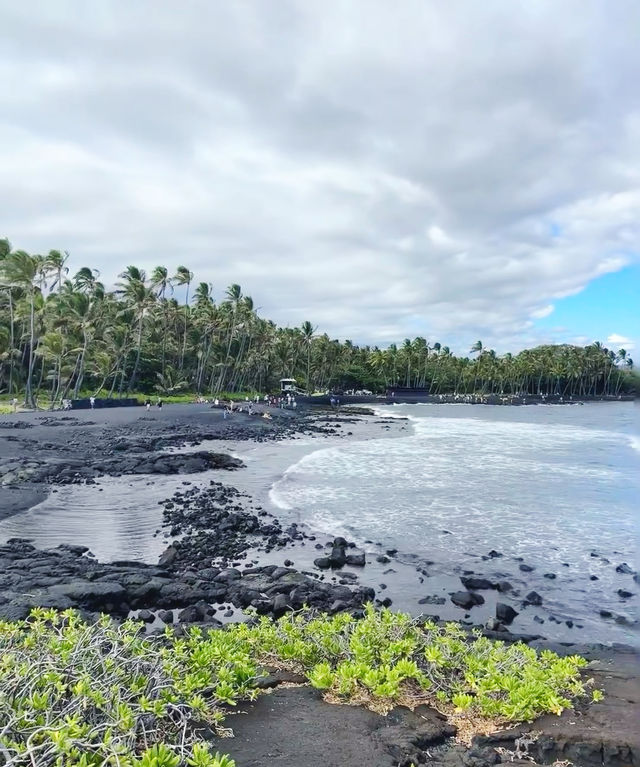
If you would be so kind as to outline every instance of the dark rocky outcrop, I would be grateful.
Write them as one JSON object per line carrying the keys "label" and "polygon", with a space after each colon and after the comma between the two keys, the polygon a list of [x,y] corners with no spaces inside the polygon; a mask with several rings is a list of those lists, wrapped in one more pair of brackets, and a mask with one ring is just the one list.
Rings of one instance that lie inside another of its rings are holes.
{"label": "dark rocky outcrop", "polygon": [[434,595],[430,595],[425,597],[418,600],[418,603],[422,605],[442,605],[446,602],[445,598],[440,596]]}
{"label": "dark rocky outcrop", "polygon": [[506,625],[510,625],[518,614],[518,612],[514,608],[507,604],[500,602],[496,603],[496,616],[499,621]]}
{"label": "dark rocky outcrop", "polygon": [[242,461],[227,454],[201,451],[190,453],[124,454],[120,456],[103,460],[95,460],[69,459],[46,462],[33,471],[30,477],[30,481],[66,484],[79,480],[86,480],[105,475],[116,476],[142,474],[159,474],[163,475],[192,474],[214,469],[237,469],[243,466]]}
{"label": "dark rocky outcrop", "polygon": [[468,591],[459,591],[453,593],[450,598],[454,604],[464,609],[469,609],[474,606],[483,604],[485,600],[481,595]]}
{"label": "dark rocky outcrop", "polygon": [[234,568],[221,569],[210,565],[210,559],[201,563],[200,569],[191,568],[179,569],[133,563],[102,563],[79,552],[85,547],[61,547],[49,550],[39,550],[23,539],[15,539],[0,548],[0,617],[11,620],[24,619],[32,607],[43,606],[65,609],[75,607],[86,613],[106,612],[117,617],[125,617],[131,610],[166,611],[181,609],[179,619],[186,622],[203,621],[212,624],[210,607],[217,604],[231,603],[237,607],[253,606],[262,614],[280,615],[290,609],[299,609],[306,604],[328,611],[356,610],[375,598],[374,590],[356,585],[330,584],[288,568],[271,565],[241,571]]}
{"label": "dark rocky outcrop", "polygon": [[543,600],[540,594],[539,595],[536,591],[532,591],[527,594],[525,598],[524,603],[529,605],[538,606],[542,605]]}
{"label": "dark rocky outcrop", "polygon": [[462,576],[461,580],[466,589],[471,590],[486,590],[496,588],[498,586],[485,578],[473,576]]}
{"label": "dark rocky outcrop", "polygon": [[364,551],[357,549],[353,543],[349,543],[343,537],[336,537],[331,545],[331,550],[329,554],[315,559],[313,564],[320,569],[339,569],[346,565],[362,567],[366,564],[366,556]]}

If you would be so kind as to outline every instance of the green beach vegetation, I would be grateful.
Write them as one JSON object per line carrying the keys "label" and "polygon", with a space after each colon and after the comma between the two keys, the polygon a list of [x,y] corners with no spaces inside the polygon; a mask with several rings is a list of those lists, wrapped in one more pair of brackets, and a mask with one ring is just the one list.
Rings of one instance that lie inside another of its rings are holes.
{"label": "green beach vegetation", "polygon": [[[587,695],[591,683],[580,676],[586,661],[578,656],[562,658],[550,651],[538,652],[520,643],[509,645],[464,633],[456,623],[440,626],[369,606],[360,620],[344,613],[331,617],[306,610],[274,621],[264,618],[208,632],[194,626],[178,637],[170,626],[161,637],[146,637],[140,624],[130,620],[118,625],[105,615],[95,623],[87,623],[74,612],[37,608],[26,621],[0,623],[0,763],[17,767],[36,764],[43,767],[95,767],[105,765],[125,767],[234,767],[231,758],[214,752],[206,731],[224,735],[228,708],[257,696],[256,680],[272,667],[299,672],[331,702],[359,703],[383,712],[398,704],[413,706],[425,702],[435,706],[457,723],[481,720],[491,728],[507,722],[530,720],[545,712],[559,713]],[[590,699],[599,700],[600,691],[591,689]]]}
{"label": "green beach vegetation", "polygon": [[[498,355],[477,341],[466,356],[455,356],[446,345],[420,337],[383,349],[333,339],[321,333],[307,320],[296,328],[283,328],[259,315],[252,299],[236,284],[229,286],[221,300],[215,300],[212,285],[197,280],[189,269],[180,265],[173,274],[160,265],[149,274],[134,265],[122,272],[112,290],[106,289],[97,270],[85,266],[70,276],[65,253],[54,249],[44,256],[13,249],[7,239],[0,241],[0,393],[11,397],[20,393],[28,406],[45,399],[52,405],[81,394],[112,397],[140,392],[171,397],[189,393],[211,396],[226,393],[275,391],[280,378],[294,378],[308,391],[333,389],[365,389],[377,392],[396,387],[416,387],[434,394],[521,394],[572,397],[612,396],[638,389],[638,378],[632,373],[633,362],[625,349],[611,350],[596,342],[585,347],[565,345],[542,346],[513,354]],[[179,287],[182,302],[174,295]]]}

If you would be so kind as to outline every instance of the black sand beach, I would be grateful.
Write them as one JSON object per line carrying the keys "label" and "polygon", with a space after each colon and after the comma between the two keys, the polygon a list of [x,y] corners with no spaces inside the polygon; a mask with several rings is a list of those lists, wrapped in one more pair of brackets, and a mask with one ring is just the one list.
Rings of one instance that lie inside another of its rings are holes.
{"label": "black sand beach", "polygon": [[[0,417],[0,520],[30,508],[56,490],[69,485],[90,485],[105,477],[176,477],[176,490],[161,503],[165,533],[171,540],[158,564],[129,561],[98,562],[81,545],[35,546],[26,537],[0,544],[0,618],[24,618],[32,606],[77,607],[88,615],[106,611],[117,617],[138,616],[154,631],[167,623],[215,627],[242,616],[242,609],[252,605],[259,613],[276,616],[306,604],[331,612],[360,609],[369,599],[385,605],[402,605],[402,578],[394,575],[393,552],[380,552],[379,561],[371,561],[348,540],[323,537],[294,524],[284,525],[257,502],[235,488],[234,476],[251,470],[223,446],[246,441],[265,441],[303,435],[347,436],[367,421],[362,413],[273,410],[271,420],[238,412],[225,420],[222,410],[203,405],[165,405],[163,409],[121,408],[49,413],[24,413]],[[386,765],[415,763],[481,765],[514,759],[531,740],[528,756],[540,763],[568,760],[576,764],[637,765],[639,744],[633,722],[638,720],[638,657],[634,652],[589,646],[589,636],[581,636],[580,643],[554,649],[570,653],[583,652],[598,661],[592,670],[607,692],[606,702],[577,715],[567,711],[561,718],[548,717],[529,728],[477,743],[471,750],[456,744],[434,711],[397,711],[385,719],[362,709],[328,706],[311,688],[282,686],[283,679],[273,678],[273,691],[230,723],[238,737],[222,745],[242,765]],[[460,609],[448,602],[441,617],[463,617],[467,601],[478,593],[500,598],[500,584],[456,580]],[[518,628],[496,618],[485,633],[511,642]],[[204,487],[190,481],[213,468],[217,477]],[[379,430],[402,429],[402,422],[379,424]],[[222,446],[213,452],[200,444],[214,440]],[[535,740],[522,733],[533,729],[544,734]],[[544,637],[529,636],[527,640],[544,647]],[[88,504],[85,521],[90,526],[92,510]],[[385,571],[385,590],[377,587]]]}

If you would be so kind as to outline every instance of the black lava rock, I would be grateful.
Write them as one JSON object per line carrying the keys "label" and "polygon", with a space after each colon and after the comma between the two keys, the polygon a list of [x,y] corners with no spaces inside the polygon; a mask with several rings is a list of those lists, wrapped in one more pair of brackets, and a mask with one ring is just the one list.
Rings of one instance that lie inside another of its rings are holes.
{"label": "black lava rock", "polygon": [[365,566],[366,560],[364,551],[355,550],[355,553],[351,553],[346,556],[346,564],[353,566]]}
{"label": "black lava rock", "polygon": [[509,605],[504,603],[498,602],[496,605],[496,616],[500,621],[506,625],[511,624],[515,618],[519,613],[515,609]]}
{"label": "black lava rock", "polygon": [[488,580],[484,578],[471,576],[469,577],[464,576],[460,578],[462,582],[465,587],[470,590],[486,590],[494,588],[494,584]]}
{"label": "black lava rock", "polygon": [[485,600],[482,596],[473,592],[465,591],[459,591],[451,595],[451,601],[458,606],[464,609],[469,609],[474,606],[483,604]]}
{"label": "black lava rock", "polygon": [[524,603],[535,606],[540,606],[543,601],[542,597],[535,591],[531,591],[526,595]]}
{"label": "black lava rock", "polygon": [[444,597],[439,596],[435,595],[430,595],[418,600],[418,604],[441,605],[445,604],[446,601]]}

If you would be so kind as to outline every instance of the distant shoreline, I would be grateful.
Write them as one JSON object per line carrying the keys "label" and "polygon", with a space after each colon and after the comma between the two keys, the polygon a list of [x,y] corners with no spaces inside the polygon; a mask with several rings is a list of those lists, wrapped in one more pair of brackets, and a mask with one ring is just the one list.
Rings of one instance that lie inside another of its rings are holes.
{"label": "distant shoreline", "polygon": [[297,398],[299,403],[306,405],[331,406],[332,396],[336,399],[340,405],[383,405],[406,404],[468,404],[506,406],[545,405],[552,404],[563,405],[580,404],[596,402],[609,402],[634,401],[638,399],[637,395],[599,396],[586,396],[578,398],[568,398],[557,395],[550,396],[538,395],[458,394],[428,394],[403,392],[399,390],[393,394],[383,395],[337,395],[301,396]]}

